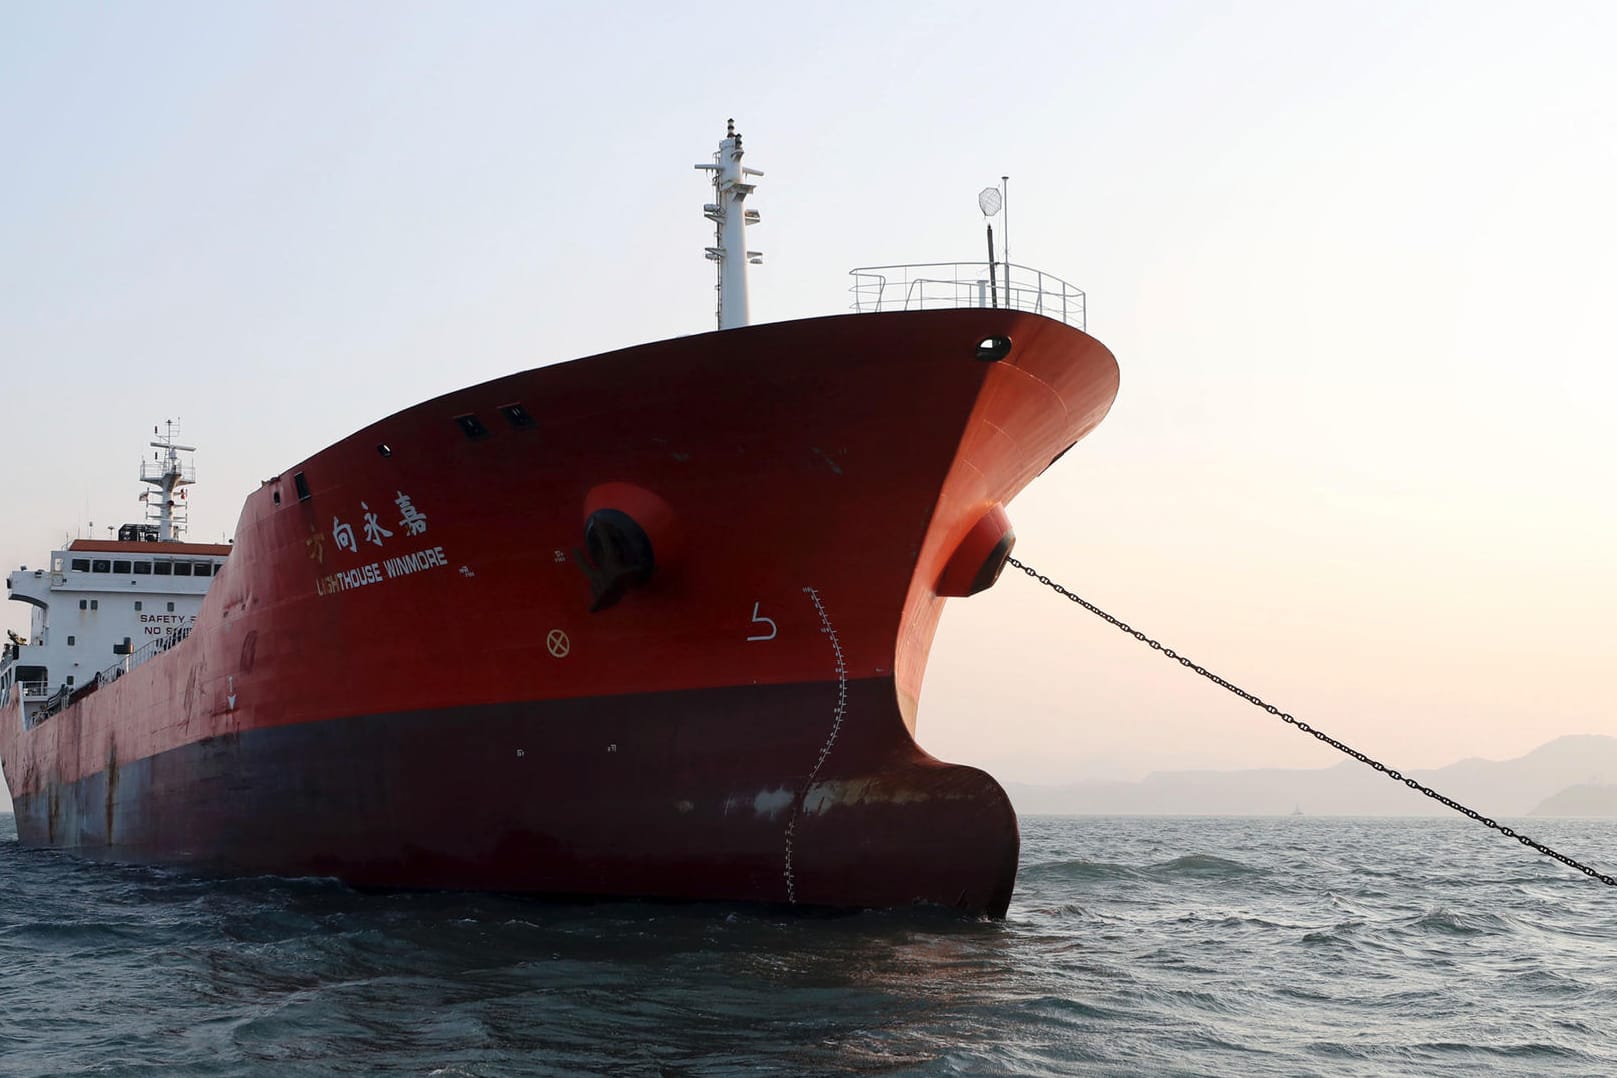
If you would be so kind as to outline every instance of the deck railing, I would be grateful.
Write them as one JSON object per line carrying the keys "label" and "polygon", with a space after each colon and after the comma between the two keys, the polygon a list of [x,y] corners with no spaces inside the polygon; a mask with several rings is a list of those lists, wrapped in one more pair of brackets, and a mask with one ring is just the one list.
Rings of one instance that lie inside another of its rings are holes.
{"label": "deck railing", "polygon": [[908,310],[999,307],[1044,315],[1083,330],[1086,326],[1086,294],[1061,279],[1030,267],[1001,263],[994,264],[992,276],[988,262],[964,263],[957,262],[857,268],[851,271],[854,310],[861,313]]}
{"label": "deck railing", "polygon": [[76,687],[70,687],[65,684],[52,691],[46,682],[20,683],[16,688],[22,690],[25,703],[37,702],[40,697],[47,697],[41,705],[24,717],[28,729],[52,717],[87,694],[118,679],[125,673],[170,650],[189,635],[190,628],[182,628],[173,633],[156,639],[97,673],[91,681]]}
{"label": "deck railing", "polygon": [[190,628],[180,628],[173,633],[157,638],[135,651],[125,656],[118,662],[98,673],[96,679],[98,685],[105,685],[157,656],[166,652],[185,639],[190,633]]}
{"label": "deck railing", "polygon": [[41,681],[37,682],[18,682],[0,688],[0,706],[8,705],[13,694],[18,694],[23,700],[42,698],[49,690],[48,682]]}

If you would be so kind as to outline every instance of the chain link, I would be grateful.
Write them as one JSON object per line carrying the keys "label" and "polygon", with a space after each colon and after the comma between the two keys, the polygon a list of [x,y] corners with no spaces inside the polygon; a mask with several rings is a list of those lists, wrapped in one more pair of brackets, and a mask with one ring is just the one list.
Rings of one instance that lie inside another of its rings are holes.
{"label": "chain link", "polygon": [[1011,556],[1009,564],[1122,631],[1211,682],[1396,781],[1512,839],[1607,885],[1617,886],[1617,878],[1598,871],[1472,809],[1383,764],[1226,680],[1106,612]]}

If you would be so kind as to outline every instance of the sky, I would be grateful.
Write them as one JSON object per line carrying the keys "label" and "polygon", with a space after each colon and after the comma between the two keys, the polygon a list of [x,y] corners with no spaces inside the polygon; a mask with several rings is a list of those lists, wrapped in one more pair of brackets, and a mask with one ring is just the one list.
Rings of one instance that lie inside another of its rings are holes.
{"label": "sky", "polygon": [[[0,0],[0,397],[6,405],[0,565],[39,565],[64,538],[137,517],[136,462],[153,424],[174,417],[198,452],[191,537],[222,539],[258,481],[382,416],[442,392],[532,366],[711,328],[713,309],[705,162],[734,116],[760,181],[751,308],[757,322],[844,312],[853,266],[980,259],[979,190],[1008,175],[1011,256],[1087,290],[1090,330],[1118,356],[1122,388],[1106,422],[1010,505],[1019,558],[1232,681],[1397,768],[1434,767],[1469,756],[1508,759],[1563,733],[1617,734],[1617,594],[1612,297],[1617,294],[1617,8],[1604,4],[1402,3],[838,3],[744,8],[467,2],[37,4]],[[918,741],[935,756],[984,767],[1005,782],[1055,783],[1168,769],[1331,766],[1337,755],[1010,571],[994,589],[946,610],[921,700]],[[27,630],[27,607],[0,602],[0,626]]]}

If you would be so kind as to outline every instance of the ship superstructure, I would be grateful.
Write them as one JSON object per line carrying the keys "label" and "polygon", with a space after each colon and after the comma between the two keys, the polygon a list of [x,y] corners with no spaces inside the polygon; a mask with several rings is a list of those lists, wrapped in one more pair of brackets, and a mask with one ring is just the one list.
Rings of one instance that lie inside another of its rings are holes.
{"label": "ship superstructure", "polygon": [[163,435],[154,427],[151,458],[142,460],[139,479],[155,488],[141,495],[147,519],[118,527],[115,539],[78,538],[51,552],[47,566],[30,570],[25,566],[7,575],[8,598],[31,606],[28,636],[12,633],[0,650],[0,710],[15,697],[21,700],[24,726],[30,727],[171,647],[191,631],[213,579],[231,552],[230,545],[184,542],[188,503],[186,486],[195,480],[194,466],[184,457],[195,449],[175,442],[172,420]]}

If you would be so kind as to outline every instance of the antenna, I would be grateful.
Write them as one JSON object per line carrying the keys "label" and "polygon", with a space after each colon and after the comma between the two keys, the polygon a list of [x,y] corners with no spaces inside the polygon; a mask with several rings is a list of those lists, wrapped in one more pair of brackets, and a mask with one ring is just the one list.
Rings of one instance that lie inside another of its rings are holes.
{"label": "antenna", "polygon": [[1002,199],[1004,216],[1002,224],[1002,252],[1005,269],[1005,291],[1008,306],[1015,306],[1011,297],[1011,263],[1009,252],[1008,176],[1002,176]]}
{"label": "antenna", "polygon": [[992,223],[988,219],[999,213],[1003,203],[1002,193],[995,187],[983,188],[978,197],[978,205],[985,218],[985,224],[987,236],[989,277],[992,307],[998,307],[998,291]]}

